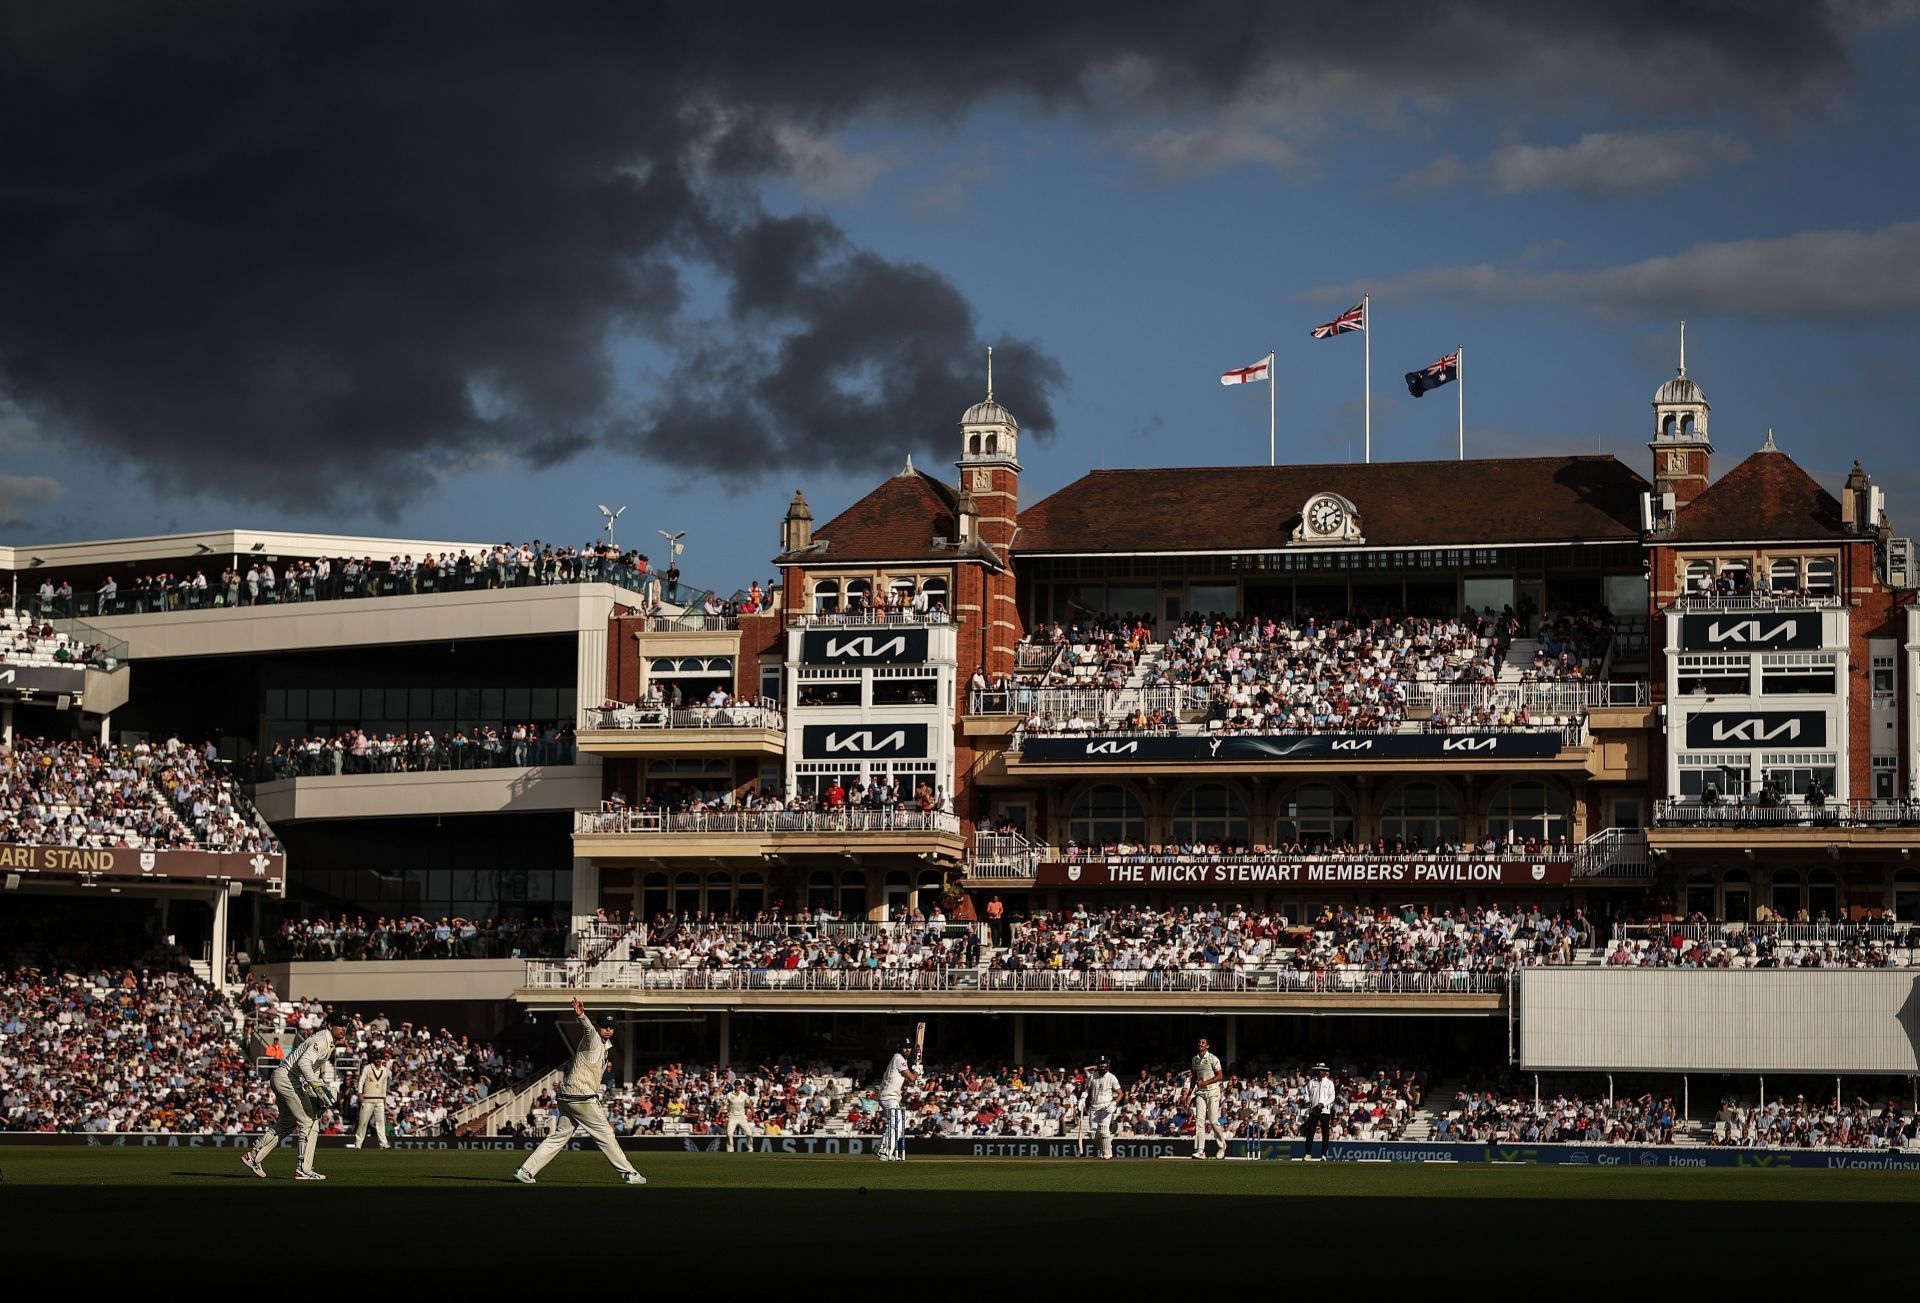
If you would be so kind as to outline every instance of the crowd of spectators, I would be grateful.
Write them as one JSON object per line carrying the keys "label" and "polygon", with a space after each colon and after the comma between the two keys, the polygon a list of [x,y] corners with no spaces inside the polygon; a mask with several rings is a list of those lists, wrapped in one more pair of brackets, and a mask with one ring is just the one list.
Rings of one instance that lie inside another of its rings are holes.
{"label": "crowd of spectators", "polygon": [[1537,631],[1539,645],[1531,664],[1523,668],[1523,680],[1530,683],[1590,680],[1600,678],[1614,631],[1609,616],[1580,613],[1560,615],[1550,614],[1543,618]]}
{"label": "crowd of spectators", "polygon": [[909,828],[923,825],[929,816],[953,814],[953,800],[944,788],[923,782],[908,788],[890,777],[846,785],[831,777],[813,791],[784,792],[755,785],[742,790],[677,781],[651,782],[640,801],[631,805],[617,790],[603,802],[602,812],[610,823],[680,829],[722,825],[730,816],[760,816],[777,828],[781,815],[826,816],[853,814],[872,817],[875,826]]}
{"label": "crowd of spectators", "polygon": [[1729,1096],[1723,1099],[1713,1119],[1708,1141],[1715,1146],[1755,1148],[1826,1148],[1878,1150],[1911,1149],[1920,1141],[1920,1114],[1904,1108],[1891,1097],[1880,1107],[1862,1096],[1847,1104],[1832,1099],[1809,1102],[1804,1094],[1797,1094],[1790,1100],[1778,1098],[1761,1105]]}
{"label": "crowd of spectators", "polygon": [[77,596],[70,581],[45,578],[37,591],[37,617],[74,618],[81,603],[94,615],[163,612],[407,594],[595,582],[606,582],[679,600],[678,566],[658,576],[644,554],[595,541],[579,548],[534,542],[523,544],[504,543],[474,551],[395,555],[383,560],[348,556],[288,561],[277,569],[273,560],[261,559],[225,567],[211,580],[204,569],[187,572],[161,571],[132,577],[124,583],[109,572],[90,595]]}
{"label": "crowd of spectators", "polygon": [[[649,1067],[631,1084],[615,1087],[605,1098],[605,1108],[617,1135],[647,1135],[673,1131],[700,1136],[726,1134],[730,1096],[738,1086],[747,1094],[747,1123],[753,1135],[813,1135],[842,1109],[848,1097],[850,1078],[829,1064],[768,1063],[749,1070],[679,1063]],[[515,1127],[538,1130],[551,1102],[537,1099],[529,1118]]]}
{"label": "crowd of spectators", "polygon": [[0,743],[0,843],[82,848],[278,850],[277,843],[235,808],[230,789],[208,766],[204,757],[174,740],[158,747],[144,741],[133,745],[15,738],[11,745]]}
{"label": "crowd of spectators", "polygon": [[1150,619],[1129,613],[1124,616],[1070,623],[1056,622],[1033,631],[1027,643],[1051,647],[1055,653],[1046,668],[1014,676],[1016,685],[1033,688],[1081,688],[1110,690],[1125,687],[1154,639]]}
{"label": "crowd of spectators", "polygon": [[1532,1087],[1518,1078],[1504,1074],[1494,1078],[1469,1082],[1458,1091],[1452,1111],[1436,1121],[1433,1138],[1437,1141],[1501,1143],[1553,1142],[1656,1145],[1674,1144],[1682,1112],[1673,1097],[1655,1092],[1625,1093],[1610,1098],[1560,1090],[1536,1097]]}
{"label": "crowd of spectators", "polygon": [[717,919],[662,920],[650,929],[642,958],[651,967],[662,970],[781,970],[820,969],[883,972],[935,971],[951,967],[979,967],[982,948],[977,928],[951,929],[937,905],[931,915],[891,924],[749,924]]}
{"label": "crowd of spectators", "polygon": [[357,728],[330,738],[315,737],[276,743],[268,753],[255,757],[254,768],[259,780],[359,774],[423,772],[573,764],[575,759],[575,735],[571,723],[519,723],[495,728],[486,724],[435,733],[431,729],[381,734]]}
{"label": "crowd of spectators", "polygon": [[[928,1138],[1071,1137],[1082,1134],[1085,1122],[1086,1069],[998,1063],[931,1065],[924,1079],[903,1091],[902,1105],[908,1113],[910,1134]],[[1304,1135],[1306,1071],[1300,1069],[1253,1067],[1231,1071],[1222,1085],[1221,1122],[1229,1136],[1240,1139],[1295,1139]],[[1402,1137],[1423,1095],[1425,1075],[1397,1068],[1368,1070],[1346,1067],[1337,1072],[1333,1125],[1336,1139],[1388,1140]],[[1193,1135],[1193,1103],[1186,1076],[1174,1066],[1155,1064],[1121,1078],[1121,1097],[1112,1124],[1117,1135],[1174,1139]],[[879,1133],[884,1121],[875,1099],[869,1094],[858,1097],[848,1115],[853,1129],[860,1134]]]}
{"label": "crowd of spectators", "polygon": [[287,918],[273,937],[271,953],[275,960],[307,961],[514,958],[555,957],[565,953],[568,942],[567,926],[542,919],[441,917],[431,920],[419,915],[368,918],[344,915],[337,917]]}
{"label": "crowd of spectators", "polygon": [[1496,907],[1439,911],[1409,904],[1396,910],[1347,905],[1325,907],[1318,917],[1298,924],[1279,914],[1232,905],[1154,907],[1135,903],[1092,912],[1080,904],[1070,912],[1037,914],[1012,926],[1010,945],[991,959],[994,969],[1058,969],[1175,972],[1197,969],[1286,970],[1306,975],[1345,971],[1439,974],[1506,971],[1515,967],[1571,964],[1581,948],[1592,945],[1592,926],[1579,910],[1568,916],[1546,914],[1537,909],[1503,911]]}
{"label": "crowd of spectators", "polygon": [[1830,939],[1786,939],[1774,930],[1762,926],[1725,931],[1719,935],[1691,935],[1692,929],[1663,936],[1616,939],[1607,950],[1605,964],[1610,967],[1702,968],[1815,968],[1832,969],[1899,968],[1920,966],[1914,947],[1920,946],[1920,930],[1907,930],[1904,939],[1906,953],[1893,937],[1838,936]]}
{"label": "crowd of spectators", "polygon": [[82,669],[89,665],[105,665],[101,646],[71,638],[27,611],[0,608],[0,665],[13,666],[64,667]]}
{"label": "crowd of spectators", "polygon": [[1174,629],[1143,683],[1146,687],[1190,687],[1204,693],[1209,730],[1227,732],[1376,731],[1397,726],[1415,686],[1460,683],[1492,685],[1519,622],[1510,612],[1497,617],[1491,611],[1451,619],[1384,617],[1372,620],[1303,618],[1298,622],[1262,618],[1191,617]]}

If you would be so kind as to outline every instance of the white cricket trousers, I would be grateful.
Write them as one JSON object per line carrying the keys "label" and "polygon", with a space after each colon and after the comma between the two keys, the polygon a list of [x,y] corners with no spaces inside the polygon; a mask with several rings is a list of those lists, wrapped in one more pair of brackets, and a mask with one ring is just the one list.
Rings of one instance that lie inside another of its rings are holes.
{"label": "white cricket trousers", "polygon": [[748,1125],[745,1121],[730,1120],[727,1127],[727,1140],[729,1152],[737,1152],[741,1147],[751,1151],[751,1133]]}
{"label": "white cricket trousers", "polygon": [[356,1146],[364,1144],[370,1126],[379,1148],[391,1148],[386,1129],[386,1106],[384,1098],[362,1098],[359,1105],[355,1139]]}
{"label": "white cricket trousers", "polygon": [[1210,1090],[1201,1090],[1194,1093],[1195,1146],[1195,1156],[1205,1157],[1209,1130],[1218,1139],[1221,1158],[1227,1155],[1227,1137],[1220,1121],[1221,1093]]}
{"label": "white cricket trousers", "polygon": [[900,1105],[883,1105],[884,1117],[884,1127],[880,1150],[883,1155],[896,1158],[905,1158],[906,1112]]}
{"label": "white cricket trousers", "polygon": [[1096,1152],[1099,1158],[1111,1158],[1113,1141],[1113,1121],[1114,1109],[1109,1108],[1094,1108],[1089,1115],[1090,1128],[1097,1139]]}
{"label": "white cricket trousers", "polygon": [[624,1175],[635,1171],[622,1150],[598,1100],[559,1100],[560,1120],[552,1134],[548,1135],[520,1166],[529,1174],[535,1175],[562,1150],[577,1131],[592,1140],[615,1169]]}
{"label": "white cricket trousers", "polygon": [[278,1105],[278,1116],[273,1129],[265,1133],[253,1146],[251,1151],[256,1160],[265,1160],[282,1142],[298,1137],[296,1170],[311,1171],[319,1128],[318,1118],[311,1116],[286,1067],[276,1067],[270,1077],[270,1085]]}

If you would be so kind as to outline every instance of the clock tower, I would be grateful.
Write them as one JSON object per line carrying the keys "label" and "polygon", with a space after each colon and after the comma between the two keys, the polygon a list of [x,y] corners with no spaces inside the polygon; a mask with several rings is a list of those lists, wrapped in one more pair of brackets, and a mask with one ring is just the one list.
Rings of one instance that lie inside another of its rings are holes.
{"label": "clock tower", "polygon": [[1664,514],[1667,494],[1671,494],[1673,510],[1680,509],[1707,488],[1712,447],[1708,435],[1709,405],[1700,387],[1687,376],[1685,358],[1685,323],[1681,323],[1679,363],[1676,376],[1661,386],[1654,399],[1655,437],[1648,445],[1654,456],[1655,509]]}
{"label": "clock tower", "polygon": [[986,399],[969,407],[961,418],[962,456],[957,464],[960,470],[960,490],[974,499],[978,512],[978,540],[1002,551],[1012,542],[1018,518],[1017,481],[1020,468],[1017,458],[1018,422],[1012,414],[996,402],[993,394],[992,348],[988,349]]}

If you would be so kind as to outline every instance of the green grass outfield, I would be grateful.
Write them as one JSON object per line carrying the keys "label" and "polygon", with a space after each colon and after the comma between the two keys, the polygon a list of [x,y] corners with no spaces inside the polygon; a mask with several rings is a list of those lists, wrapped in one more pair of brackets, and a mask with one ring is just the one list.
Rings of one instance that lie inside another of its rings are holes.
{"label": "green grass outfield", "polygon": [[[895,1245],[904,1264],[943,1254],[986,1257],[1006,1268],[1061,1270],[1077,1278],[1132,1282],[1181,1275],[1198,1255],[1215,1262],[1274,1256],[1290,1274],[1350,1274],[1374,1253],[1419,1254],[1432,1270],[1482,1276],[1498,1261],[1526,1275],[1547,1252],[1604,1273],[1681,1260],[1725,1267],[1763,1255],[1770,1277],[1831,1276],[1841,1244],[1904,1244],[1920,1217],[1920,1173],[1767,1169],[1620,1169],[1476,1165],[927,1158],[887,1165],[869,1156],[675,1153],[632,1154],[649,1185],[625,1188],[596,1152],[561,1153],[531,1189],[510,1182],[516,1152],[322,1150],[317,1161],[328,1183],[294,1183],[285,1151],[268,1160],[273,1180],[252,1178],[233,1149],[47,1147],[0,1148],[0,1226],[14,1234],[84,1227],[89,1244],[106,1225],[138,1227],[143,1252],[204,1251],[218,1228],[279,1227],[352,1246],[352,1257],[415,1252],[476,1254],[503,1278],[556,1271],[550,1239],[577,1237],[645,1255],[651,1279],[710,1279],[718,1261],[733,1279],[783,1278],[798,1264],[844,1260],[858,1278],[877,1270],[876,1252]],[[1910,1271],[1905,1252],[1842,1253],[1848,1274]]]}

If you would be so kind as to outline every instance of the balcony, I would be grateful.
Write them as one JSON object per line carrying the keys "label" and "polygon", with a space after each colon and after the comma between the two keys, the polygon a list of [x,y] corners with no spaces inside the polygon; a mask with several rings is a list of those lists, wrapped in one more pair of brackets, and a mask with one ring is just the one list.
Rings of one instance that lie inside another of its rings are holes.
{"label": "balcony", "polygon": [[599,799],[602,773],[597,761],[459,769],[445,768],[390,772],[301,773],[260,783],[253,788],[253,799],[262,816],[272,824],[327,819],[357,819],[572,810]]}
{"label": "balcony", "polygon": [[1844,605],[1838,595],[1766,594],[1711,594],[1685,593],[1675,599],[1673,609],[1685,612],[1750,612],[1786,609],[1836,609]]}
{"label": "balcony", "polygon": [[845,610],[789,613],[788,628],[892,627],[897,626],[928,627],[946,627],[962,624],[961,620],[944,611],[919,612],[909,607],[881,607],[853,611]]}
{"label": "balcony", "polygon": [[1703,801],[1699,798],[1665,799],[1656,802],[1648,837],[1653,852],[1660,854],[1689,849],[1750,853],[1772,849],[1800,854],[1821,849],[1832,859],[1851,849],[1869,856],[1909,855],[1920,848],[1920,801],[1909,799],[1828,800],[1818,805],[1791,797],[1767,802],[1757,799]]}
{"label": "balcony", "polygon": [[618,705],[586,710],[576,738],[581,751],[602,756],[650,756],[755,755],[777,757],[784,755],[786,722],[779,704],[766,698],[716,707],[702,706],[674,708],[656,704]]}
{"label": "balcony", "polygon": [[631,808],[576,811],[574,853],[604,861],[632,862],[698,858],[719,861],[755,861],[782,857],[831,855],[847,859],[909,857],[959,863],[965,850],[958,815],[906,806],[889,810],[855,808],[829,812],[779,809],[743,809],[676,812]]}
{"label": "balcony", "polygon": [[965,967],[872,970],[860,968],[740,969],[660,968],[644,961],[597,965],[590,971],[570,961],[529,961],[519,1002],[537,1007],[554,1007],[577,996],[597,1006],[707,1010],[782,1007],[825,1011],[897,1010],[905,998],[918,1011],[1100,1010],[1105,1012],[1219,1010],[1379,1013],[1402,1010],[1445,1015],[1493,1015],[1504,1009],[1512,978],[1507,971],[1410,972],[1339,966],[1252,969],[1194,968],[1172,971],[1103,969],[1017,970]]}

